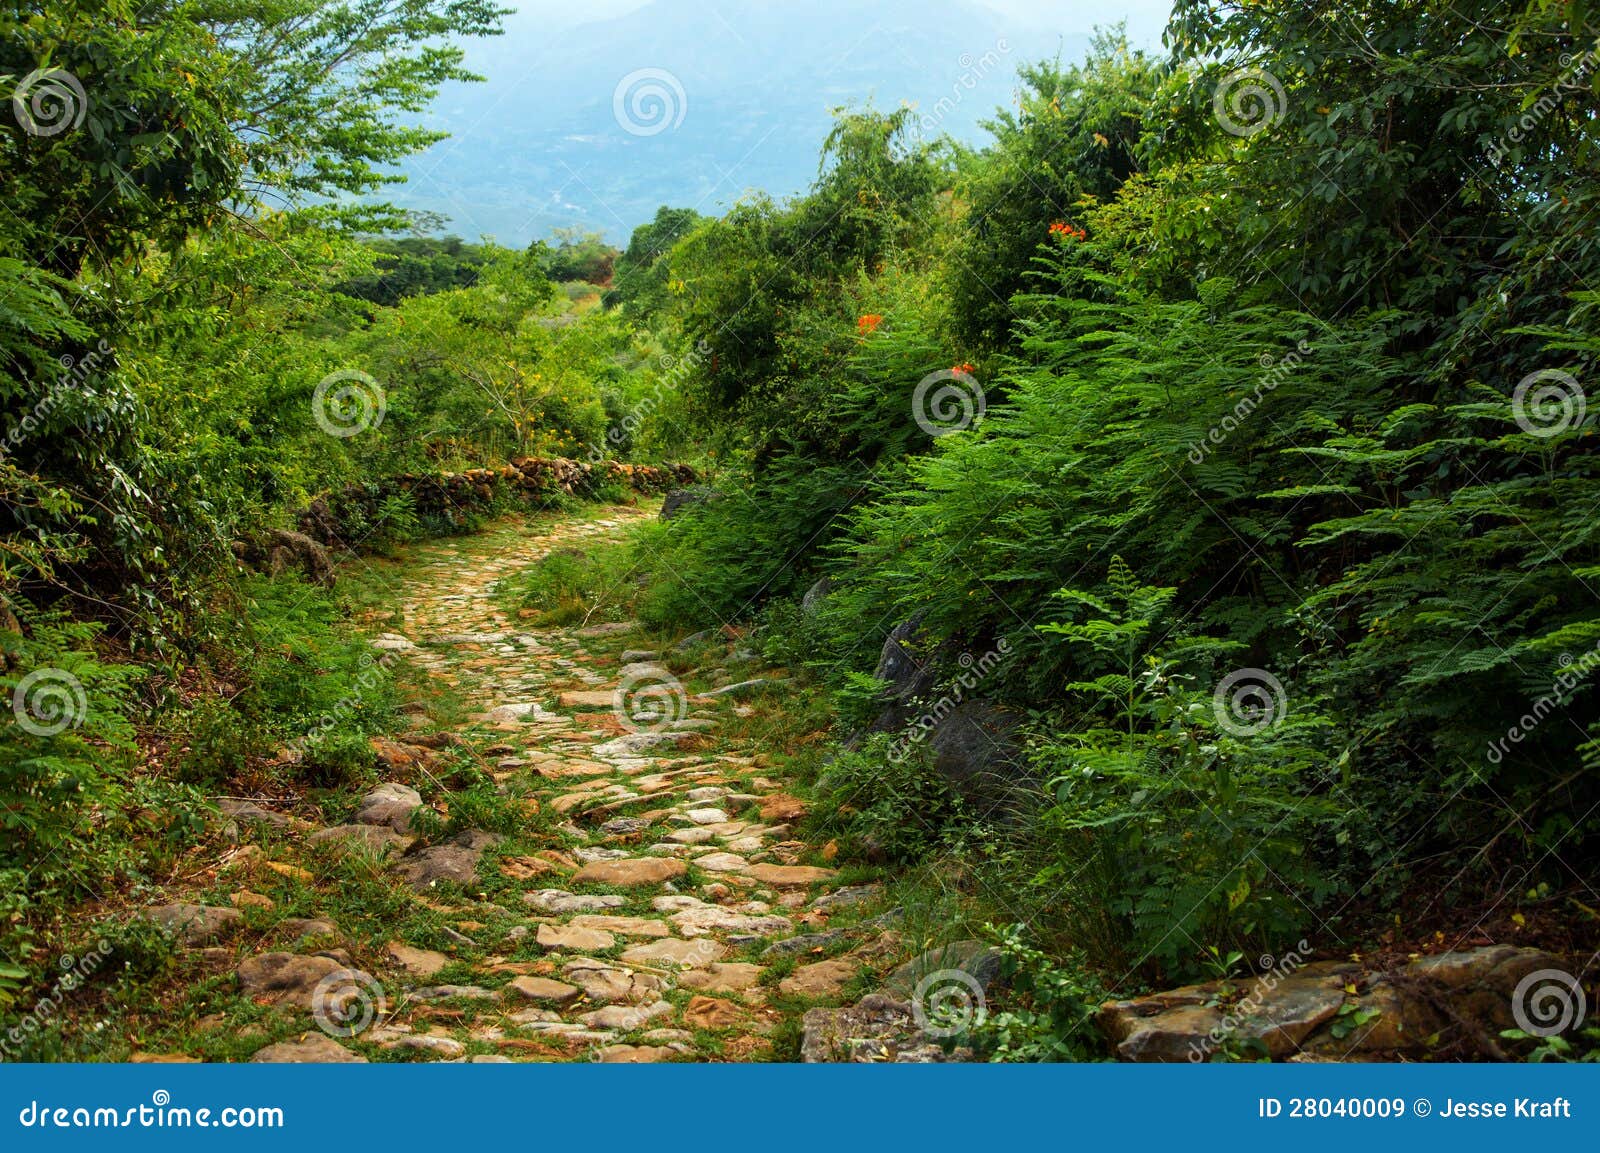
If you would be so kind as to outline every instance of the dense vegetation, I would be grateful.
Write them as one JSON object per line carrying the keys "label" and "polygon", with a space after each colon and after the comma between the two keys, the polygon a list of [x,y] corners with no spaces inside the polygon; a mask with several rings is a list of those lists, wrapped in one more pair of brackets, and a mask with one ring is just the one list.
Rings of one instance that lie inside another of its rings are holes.
{"label": "dense vegetation", "polygon": [[[1338,944],[1527,922],[1592,940],[1599,721],[1595,706],[1597,476],[1584,391],[1600,349],[1595,310],[1594,31],[1571,6],[1214,4],[1178,3],[1160,62],[1105,36],[1082,66],[1039,65],[981,153],[912,141],[902,113],[843,115],[812,194],[788,205],[753,201],[687,235],[667,255],[671,320],[705,356],[676,415],[737,459],[716,500],[643,542],[657,569],[646,616],[696,625],[766,613],[769,643],[835,687],[846,721],[874,714],[872,674],[888,629],[908,620],[950,687],[980,655],[1009,650],[971,691],[1021,717],[1038,799],[1023,817],[995,814],[892,746],[854,743],[824,774],[844,807],[838,824],[856,851],[943,862],[992,914],[1059,957],[1083,948],[1102,973],[1191,976],[1231,950],[1275,952],[1302,935]],[[821,575],[832,589],[813,615],[793,603]]]}
{"label": "dense vegetation", "polygon": [[[86,92],[17,104],[0,137],[8,209],[0,218],[0,688],[23,704],[0,735],[0,986],[25,974],[32,933],[69,904],[159,869],[200,818],[203,788],[256,772],[327,782],[355,772],[392,706],[325,592],[252,572],[238,558],[325,492],[521,456],[700,458],[717,469],[712,497],[639,537],[633,562],[651,576],[639,612],[665,632],[755,622],[764,646],[834,694],[840,745],[816,766],[843,854],[937,870],[1004,933],[1038,1014],[1007,1021],[1015,1054],[1054,1054],[1097,977],[1187,978],[1235,950],[1277,952],[1306,935],[1332,951],[1511,922],[1593,941],[1600,723],[1592,684],[1600,661],[1600,484],[1585,393],[1600,354],[1595,25],[1578,2],[1344,4],[1177,2],[1162,60],[1104,34],[1086,62],[1034,64],[982,150],[916,137],[911,111],[840,110],[812,191],[785,204],[755,196],[718,219],[666,207],[619,252],[584,234],[516,251],[444,238],[380,205],[385,165],[433,139],[399,124],[449,79],[469,79],[447,37],[493,34],[500,13],[487,0],[302,0],[224,5],[75,0],[0,16],[0,76],[18,93],[71,74]],[[908,620],[947,697],[957,681],[1014,725],[1029,796],[1003,804],[940,776],[923,744],[865,732],[884,706],[875,671],[887,632]],[[438,528],[396,497],[359,534],[373,548]],[[271,753],[352,697],[362,703],[297,759]],[[585,577],[569,572],[543,612],[568,613]]]}

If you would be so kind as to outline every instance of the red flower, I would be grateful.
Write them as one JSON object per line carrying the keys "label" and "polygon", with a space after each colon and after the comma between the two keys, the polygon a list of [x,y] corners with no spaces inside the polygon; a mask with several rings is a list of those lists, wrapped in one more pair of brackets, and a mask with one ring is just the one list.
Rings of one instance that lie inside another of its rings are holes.
{"label": "red flower", "polygon": [[859,317],[857,324],[859,334],[865,335],[876,331],[883,319],[882,315],[868,313]]}
{"label": "red flower", "polygon": [[975,368],[971,363],[963,362],[953,366],[949,369],[952,373],[964,375],[971,375],[975,372]]}

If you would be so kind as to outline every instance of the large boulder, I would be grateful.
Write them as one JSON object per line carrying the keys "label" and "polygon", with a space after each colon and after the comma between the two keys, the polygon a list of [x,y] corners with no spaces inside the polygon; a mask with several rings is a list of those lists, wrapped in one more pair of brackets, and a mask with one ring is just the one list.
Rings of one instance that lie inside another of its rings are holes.
{"label": "large boulder", "polygon": [[721,497],[721,493],[704,486],[692,486],[670,490],[665,496],[660,514],[661,520],[670,520],[684,513]]}
{"label": "large boulder", "polygon": [[955,786],[982,817],[1018,818],[1026,814],[1038,798],[1038,782],[1028,766],[1019,737],[1020,716],[990,700],[971,695],[980,685],[970,673],[944,686],[939,677],[941,662],[970,664],[952,656],[950,645],[937,643],[924,628],[924,614],[919,612],[893,629],[884,642],[874,677],[885,684],[882,709],[866,732],[897,734],[892,754],[900,760],[928,749],[935,772]]}

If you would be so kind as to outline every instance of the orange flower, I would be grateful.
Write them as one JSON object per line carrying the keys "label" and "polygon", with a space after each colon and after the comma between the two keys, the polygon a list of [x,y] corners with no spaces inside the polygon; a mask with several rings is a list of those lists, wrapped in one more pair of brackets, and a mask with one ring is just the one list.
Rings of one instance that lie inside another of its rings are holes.
{"label": "orange flower", "polygon": [[1080,227],[1074,226],[1060,220],[1049,225],[1049,233],[1053,236],[1065,239],[1081,240],[1086,239],[1086,231]]}
{"label": "orange flower", "polygon": [[868,313],[859,317],[857,324],[859,334],[865,335],[876,331],[883,319],[882,315]]}
{"label": "orange flower", "polygon": [[971,375],[975,372],[975,368],[971,363],[963,362],[953,366],[949,369],[952,373],[966,375]]}

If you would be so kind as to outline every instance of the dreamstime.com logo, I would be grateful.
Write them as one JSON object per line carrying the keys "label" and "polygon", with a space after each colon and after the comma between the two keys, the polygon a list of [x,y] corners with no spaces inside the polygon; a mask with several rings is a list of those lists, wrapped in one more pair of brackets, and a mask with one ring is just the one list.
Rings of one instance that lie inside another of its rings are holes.
{"label": "dreamstime.com logo", "polygon": [[386,392],[373,377],[359,370],[347,369],[329,374],[318,383],[314,390],[312,401],[313,419],[322,431],[334,437],[347,438],[381,425],[386,414]]}
{"label": "dreamstime.com logo", "polygon": [[53,737],[69,729],[80,727],[88,713],[88,700],[83,686],[77,677],[63,669],[49,667],[31,671],[19,680],[12,693],[12,711],[20,728],[37,737]]}
{"label": "dreamstime.com logo", "polygon": [[631,72],[620,79],[613,93],[613,114],[618,125],[631,135],[647,137],[674,130],[682,124],[687,112],[687,96],[682,84],[673,73],[661,68],[644,68]]}
{"label": "dreamstime.com logo", "polygon": [[1217,684],[1213,696],[1213,713],[1220,728],[1236,737],[1251,737],[1274,727],[1287,712],[1287,698],[1283,684],[1270,672],[1257,668],[1244,668],[1230,673]]}
{"label": "dreamstime.com logo", "polygon": [[929,373],[917,384],[912,397],[912,414],[919,427],[930,436],[936,438],[965,430],[980,422],[986,411],[986,399],[984,391],[974,376],[963,368],[950,368]]}
{"label": "dreamstime.com logo", "polygon": [[941,1039],[962,1035],[975,1026],[981,1026],[986,1019],[986,1000],[982,983],[970,973],[961,968],[935,970],[920,979],[914,989],[911,1006],[914,1021],[926,1036]]}
{"label": "dreamstime.com logo", "polygon": [[664,669],[655,668],[628,675],[619,684],[613,695],[613,712],[619,722],[632,733],[654,732],[684,718],[688,707],[687,694],[680,681]]}
{"label": "dreamstime.com logo", "polygon": [[1527,974],[1516,986],[1512,995],[1512,1014],[1517,1027],[1531,1036],[1548,1037],[1581,1027],[1587,1014],[1587,999],[1579,980],[1563,970],[1543,969]]}
{"label": "dreamstime.com logo", "polygon": [[386,994],[382,984],[369,974],[361,970],[346,968],[331,972],[319,981],[312,994],[312,1014],[319,1028],[328,1036],[337,1038],[352,1037],[362,1033],[387,1012]]}
{"label": "dreamstime.com logo", "polygon": [[62,69],[38,69],[25,76],[13,92],[11,104],[16,121],[27,134],[39,137],[50,137],[81,127],[89,104],[83,84],[72,74]]}
{"label": "dreamstime.com logo", "polygon": [[1258,68],[1246,68],[1232,71],[1222,78],[1213,93],[1213,114],[1223,129],[1231,135],[1247,137],[1268,129],[1280,122],[1286,112],[1287,102],[1284,89],[1280,81],[1269,72]]}
{"label": "dreamstime.com logo", "polygon": [[104,1106],[55,1106],[34,1100],[20,1110],[17,1120],[25,1128],[92,1129],[285,1128],[284,1109],[276,1106],[225,1106],[220,1108],[172,1106],[170,1093],[164,1089],[156,1089],[148,1102],[123,1108]]}

